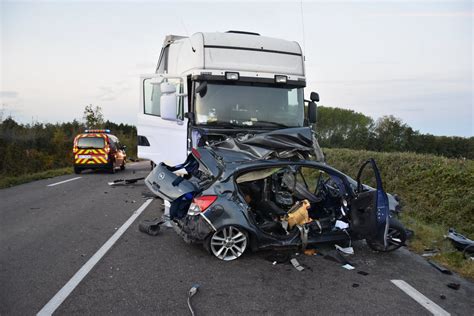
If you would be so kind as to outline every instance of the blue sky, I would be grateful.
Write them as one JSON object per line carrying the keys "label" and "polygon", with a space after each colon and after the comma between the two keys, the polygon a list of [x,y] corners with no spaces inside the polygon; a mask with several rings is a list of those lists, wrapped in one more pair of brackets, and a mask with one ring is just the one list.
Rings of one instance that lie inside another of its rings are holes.
{"label": "blue sky", "polygon": [[258,32],[263,35],[299,41],[305,48],[308,89],[307,94],[312,90],[319,92],[322,105],[352,109],[377,118],[383,115],[395,115],[420,132],[441,135],[474,136],[473,89],[473,10],[471,1],[303,1],[304,39],[302,29],[300,1],[269,2],[263,1],[160,2],[156,1],[37,1],[33,2],[1,1],[1,70],[0,95],[4,113],[26,123],[33,121],[52,122],[81,119],[85,105],[92,103],[103,107],[105,117],[114,121],[135,124],[138,107],[139,74],[153,72],[165,34],[185,35],[201,31],[245,30]]}

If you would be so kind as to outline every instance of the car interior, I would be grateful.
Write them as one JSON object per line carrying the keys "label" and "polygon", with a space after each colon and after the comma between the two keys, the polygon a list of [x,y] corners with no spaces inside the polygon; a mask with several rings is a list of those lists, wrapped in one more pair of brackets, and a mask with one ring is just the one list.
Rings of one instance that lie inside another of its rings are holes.
{"label": "car interior", "polygon": [[336,228],[336,221],[341,221],[349,225],[348,210],[348,205],[345,199],[345,188],[341,179],[316,168],[290,165],[282,167],[253,170],[237,177],[236,182],[240,193],[250,207],[250,214],[257,226],[265,233],[278,237],[284,237],[290,234],[294,230],[298,230],[298,225],[308,225],[310,234],[321,234]]}

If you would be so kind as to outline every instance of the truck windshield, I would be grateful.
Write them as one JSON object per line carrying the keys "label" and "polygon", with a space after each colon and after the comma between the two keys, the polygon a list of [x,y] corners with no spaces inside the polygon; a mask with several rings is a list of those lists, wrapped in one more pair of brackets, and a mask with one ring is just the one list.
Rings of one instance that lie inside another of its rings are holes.
{"label": "truck windshield", "polygon": [[103,148],[105,144],[104,142],[104,138],[100,137],[82,137],[78,139],[77,143],[77,147],[80,148]]}
{"label": "truck windshield", "polygon": [[304,118],[304,100],[302,88],[296,88],[278,87],[267,85],[243,85],[215,83],[208,83],[204,93],[196,94],[195,103],[195,112],[196,124],[203,125],[225,126],[227,125],[238,126],[271,127],[299,127],[303,126]]}

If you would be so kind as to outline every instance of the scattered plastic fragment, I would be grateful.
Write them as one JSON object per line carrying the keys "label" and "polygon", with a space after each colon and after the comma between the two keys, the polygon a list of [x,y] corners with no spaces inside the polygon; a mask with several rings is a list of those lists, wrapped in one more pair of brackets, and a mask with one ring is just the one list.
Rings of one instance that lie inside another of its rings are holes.
{"label": "scattered plastic fragment", "polygon": [[451,275],[452,273],[451,271],[440,265],[430,260],[428,260],[428,263],[438,270],[439,271],[445,274]]}
{"label": "scattered plastic fragment", "polygon": [[358,283],[354,283],[353,282],[352,287],[355,288],[359,287],[359,284]]}
{"label": "scattered plastic fragment", "polygon": [[199,284],[194,284],[191,288],[188,293],[188,300],[187,298],[188,307],[190,311],[192,316],[196,315],[195,314],[191,304],[191,297],[192,297],[197,293],[200,286]]}
{"label": "scattered plastic fragment", "polygon": [[349,226],[349,224],[343,221],[339,220],[337,220],[335,224],[335,227],[342,230],[347,229]]}
{"label": "scattered plastic fragment", "polygon": [[348,264],[346,264],[342,266],[344,268],[348,270],[354,270],[355,269],[352,265]]}
{"label": "scattered plastic fragment", "polygon": [[135,183],[140,180],[144,180],[146,178],[144,177],[139,177],[141,178],[123,179],[119,179],[115,180],[112,182],[108,182],[108,185],[112,186],[123,185],[131,184]]}
{"label": "scattered plastic fragment", "polygon": [[344,253],[345,254],[351,255],[354,254],[354,251],[352,247],[346,247],[344,248],[336,244],[335,247],[338,250]]}
{"label": "scattered plastic fragment", "polygon": [[318,252],[314,249],[306,249],[305,251],[304,249],[304,254],[310,256],[312,256],[316,254]]}
{"label": "scattered plastic fragment", "polygon": [[447,286],[448,287],[454,290],[459,290],[460,286],[460,284],[458,283],[448,283]]}
{"label": "scattered plastic fragment", "polygon": [[370,274],[364,271],[358,271],[357,273],[361,275],[366,276]]}
{"label": "scattered plastic fragment", "polygon": [[301,272],[302,271],[304,270],[304,267],[300,265],[296,258],[294,258],[290,260],[291,263],[295,268],[296,269]]}
{"label": "scattered plastic fragment", "polygon": [[440,298],[444,300],[445,298],[446,300],[446,296],[442,294],[441,293]]}

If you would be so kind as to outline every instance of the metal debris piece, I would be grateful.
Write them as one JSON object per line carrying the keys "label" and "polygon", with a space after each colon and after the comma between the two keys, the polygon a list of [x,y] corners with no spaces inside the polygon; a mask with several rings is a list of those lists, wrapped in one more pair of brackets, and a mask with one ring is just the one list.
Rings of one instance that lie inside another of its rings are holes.
{"label": "metal debris piece", "polygon": [[300,265],[298,261],[296,261],[298,260],[294,258],[290,260],[291,263],[295,268],[296,269],[299,271],[303,271],[304,269],[304,267]]}
{"label": "metal debris piece", "polygon": [[188,297],[187,301],[188,307],[190,311],[192,316],[196,315],[195,314],[191,304],[191,297],[192,297],[197,293],[200,286],[199,284],[194,284],[191,288],[188,293]]}
{"label": "metal debris piece", "polygon": [[139,177],[141,178],[123,179],[119,179],[115,180],[112,182],[108,182],[108,185],[112,186],[123,185],[131,184],[135,183],[140,180],[144,180],[146,178],[144,177]]}
{"label": "metal debris piece", "polygon": [[445,274],[451,275],[452,273],[451,271],[440,265],[430,260],[428,260],[428,263],[438,270],[439,271]]}
{"label": "metal debris piece", "polygon": [[461,285],[458,283],[448,283],[447,286],[448,287],[454,290],[459,290],[459,289]]}

